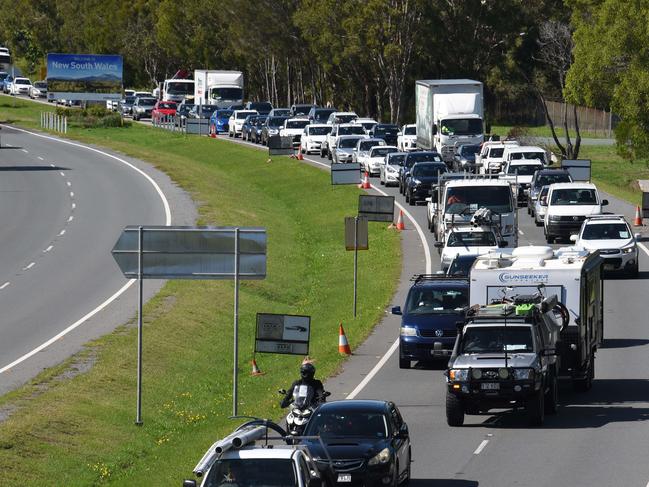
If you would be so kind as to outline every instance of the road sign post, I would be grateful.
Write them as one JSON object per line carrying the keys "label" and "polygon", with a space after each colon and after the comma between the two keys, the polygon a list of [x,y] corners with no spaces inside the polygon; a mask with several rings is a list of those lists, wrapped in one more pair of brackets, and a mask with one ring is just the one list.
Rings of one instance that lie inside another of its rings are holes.
{"label": "road sign post", "polygon": [[357,300],[358,250],[368,250],[368,219],[363,216],[355,216],[353,217],[345,217],[345,236],[346,250],[354,250],[354,273],[353,296],[353,314],[355,318],[357,314]]}
{"label": "road sign post", "polygon": [[142,364],[142,337],[143,279],[234,279],[234,353],[233,376],[233,415],[237,416],[238,394],[238,339],[239,281],[243,279],[264,279],[266,275],[266,231],[262,228],[213,227],[128,226],[123,231],[113,249],[112,254],[126,278],[138,278],[138,334],[137,399],[136,424],[143,424],[141,412]]}

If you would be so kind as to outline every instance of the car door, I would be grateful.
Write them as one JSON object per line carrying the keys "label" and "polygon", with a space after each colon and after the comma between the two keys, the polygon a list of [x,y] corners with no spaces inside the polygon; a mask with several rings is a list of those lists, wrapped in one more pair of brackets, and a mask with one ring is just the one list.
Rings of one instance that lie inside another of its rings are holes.
{"label": "car door", "polygon": [[409,451],[410,441],[407,426],[396,406],[391,403],[389,408],[391,425],[393,436],[393,446],[397,456],[399,465],[399,469],[398,476],[400,476],[407,470],[409,461]]}

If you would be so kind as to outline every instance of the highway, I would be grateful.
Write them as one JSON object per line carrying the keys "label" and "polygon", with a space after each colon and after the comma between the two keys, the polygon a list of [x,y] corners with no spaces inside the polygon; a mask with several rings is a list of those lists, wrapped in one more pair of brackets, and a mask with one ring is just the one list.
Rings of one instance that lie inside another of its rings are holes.
{"label": "highway", "polygon": [[[649,251],[646,243],[641,246],[640,279],[606,279],[605,284],[605,341],[596,358],[595,380],[592,390],[586,393],[576,393],[565,383],[560,390],[560,407],[557,416],[547,416],[543,428],[528,428],[524,413],[507,411],[466,417],[464,427],[452,428],[446,424],[444,366],[420,364],[410,370],[399,370],[397,341],[400,319],[387,313],[393,304],[403,306],[412,274],[439,269],[439,258],[432,234],[427,229],[426,206],[407,206],[396,188],[379,186],[378,178],[372,178],[373,192],[393,195],[407,212],[402,241],[404,260],[400,283],[393,300],[386,309],[386,315],[370,337],[345,364],[343,372],[328,381],[326,385],[335,399],[356,398],[393,400],[400,408],[410,428],[413,445],[412,486],[483,487],[528,486],[574,486],[609,487],[613,485],[645,487],[649,484],[649,464],[645,461],[649,450],[649,342],[646,313],[640,303],[649,302]],[[545,245],[542,229],[536,227],[523,207],[519,212],[520,245],[536,244]],[[607,211],[624,214],[632,223],[634,208],[606,194],[611,203]],[[326,170],[330,161],[310,154],[304,161]],[[424,245],[429,247],[430,263],[426,256]],[[363,272],[361,268],[359,281],[362,287]]]}
{"label": "highway", "polygon": [[[131,319],[136,308],[136,287],[123,277],[110,252],[122,230],[128,224],[171,224],[170,206],[174,208],[174,221],[190,224],[195,220],[190,199],[165,176],[144,163],[52,137],[33,134],[23,130],[2,125],[0,154],[0,292],[0,393],[6,392],[30,379],[44,368],[58,363],[80,349],[89,340],[100,336]],[[148,281],[144,288],[148,298],[162,285],[161,281]]]}

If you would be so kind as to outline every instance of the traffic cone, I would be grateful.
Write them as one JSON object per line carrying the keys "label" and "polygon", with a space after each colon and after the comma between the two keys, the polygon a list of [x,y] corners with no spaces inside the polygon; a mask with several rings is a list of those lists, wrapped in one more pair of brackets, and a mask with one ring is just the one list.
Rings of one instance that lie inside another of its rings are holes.
{"label": "traffic cone", "polygon": [[636,207],[636,209],[634,222],[634,226],[643,226],[643,223],[640,211],[640,208],[638,204]]}
{"label": "traffic cone", "polygon": [[259,368],[257,364],[255,359],[253,357],[252,364],[252,369],[251,376],[257,376],[264,375],[264,374]]}
{"label": "traffic cone", "polygon": [[369,176],[366,170],[364,173],[364,176],[362,182],[358,187],[361,189],[371,189],[371,186],[369,180]]}
{"label": "traffic cone", "polygon": [[351,349],[348,342],[341,321],[339,327],[339,353],[343,355],[352,355]]}
{"label": "traffic cone", "polygon": [[305,159],[304,158],[302,153],[301,144],[298,149],[298,152],[297,159],[301,161]]}
{"label": "traffic cone", "polygon": [[400,231],[401,231],[405,230],[405,226],[403,220],[403,210],[400,210],[398,218],[396,225],[396,229]]}

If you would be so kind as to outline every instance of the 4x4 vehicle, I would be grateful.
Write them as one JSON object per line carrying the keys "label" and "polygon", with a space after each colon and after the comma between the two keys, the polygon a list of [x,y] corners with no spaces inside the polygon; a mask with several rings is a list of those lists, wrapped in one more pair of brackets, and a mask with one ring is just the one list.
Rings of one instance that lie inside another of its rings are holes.
{"label": "4x4 vehicle", "polygon": [[154,107],[158,101],[156,98],[150,97],[136,97],[132,107],[132,116],[133,120],[138,121],[144,118],[150,118]]}
{"label": "4x4 vehicle", "polygon": [[362,126],[349,123],[333,125],[331,130],[327,135],[324,142],[322,144],[320,150],[320,156],[323,157],[327,156],[329,160],[332,160],[333,154],[337,146],[337,138],[344,135],[357,135],[366,138],[367,136]]}
{"label": "4x4 vehicle", "polygon": [[507,242],[499,239],[496,233],[497,225],[489,226],[460,225],[450,227],[446,233],[444,241],[435,242],[434,246],[441,250],[440,257],[442,271],[446,272],[454,259],[463,255],[471,255],[478,256],[507,246]]}
{"label": "4x4 vehicle", "polygon": [[372,137],[380,138],[384,139],[387,145],[397,146],[398,137],[399,129],[397,125],[391,124],[384,124],[380,123],[375,125],[369,132],[369,135]]}
{"label": "4x4 vehicle", "polygon": [[256,110],[251,110],[245,109],[243,110],[234,110],[229,118],[228,123],[228,136],[236,138],[242,134],[242,127],[245,120],[249,115],[260,115]]}
{"label": "4x4 vehicle", "polygon": [[365,167],[367,168],[367,172],[371,175],[375,175],[380,176],[382,166],[384,166],[388,154],[398,152],[397,146],[376,145],[371,148],[364,160]]}
{"label": "4x4 vehicle", "polygon": [[416,149],[416,141],[417,137],[416,128],[416,124],[407,124],[402,126],[400,131],[398,132],[397,141],[397,146],[400,151],[411,151]]}
{"label": "4x4 vehicle", "polygon": [[245,110],[249,110],[256,111],[262,115],[268,115],[273,108],[272,104],[269,102],[252,102],[250,101],[245,104]]}
{"label": "4x4 vehicle", "polygon": [[[375,146],[386,146],[385,141],[381,139],[365,137],[359,141],[357,146],[355,149],[353,157],[353,162],[361,164],[361,171],[367,171],[371,176],[372,172],[366,163],[366,160],[369,155],[370,149]],[[375,172],[379,172],[377,167]]]}
{"label": "4x4 vehicle", "polygon": [[570,239],[574,242],[576,247],[591,251],[598,250],[604,262],[603,271],[620,272],[631,277],[637,277],[639,268],[639,254],[636,240],[641,238],[641,234],[633,234],[628,223],[622,215],[600,215],[586,218],[582,225],[579,234],[571,235]]}
{"label": "4x4 vehicle", "polygon": [[480,145],[463,144],[458,146],[457,145],[453,158],[453,170],[459,172],[465,172],[476,173],[476,156],[480,151]]}
{"label": "4x4 vehicle", "polygon": [[521,202],[526,202],[531,181],[535,172],[545,167],[541,161],[533,160],[516,159],[514,160],[506,161],[503,170],[499,175],[500,179],[510,182],[513,191],[517,198],[518,206],[521,206]]}
{"label": "4x4 vehicle", "polygon": [[302,118],[303,117],[308,117],[309,112],[313,108],[319,108],[313,104],[293,104],[290,108],[290,116],[294,118],[298,117]]}
{"label": "4x4 vehicle", "polygon": [[589,216],[601,214],[603,206],[608,205],[607,199],[601,200],[595,184],[574,182],[572,183],[556,183],[549,186],[546,213],[544,224],[544,231],[547,243],[553,243],[556,238],[568,238],[580,229],[583,222]]}
{"label": "4x4 vehicle", "polygon": [[561,317],[563,312],[568,313],[567,309],[560,304],[555,296],[545,299],[539,296],[520,296],[512,303],[471,308],[467,314],[466,322],[459,328],[456,342],[445,375],[447,383],[446,408],[447,423],[451,426],[462,426],[465,414],[478,414],[494,408],[511,408],[524,407],[531,425],[539,426],[543,423],[545,413],[557,413],[559,360],[556,350],[561,330],[567,324]]}
{"label": "4x4 vehicle", "polygon": [[331,107],[329,108],[324,108],[312,107],[308,113],[308,117],[311,123],[318,124],[328,124],[329,116],[333,113],[337,111],[336,108]]}
{"label": "4x4 vehicle", "polygon": [[499,173],[501,170],[504,162],[504,158],[503,156],[506,145],[520,145],[517,141],[499,141],[487,141],[482,144],[480,153],[475,156],[476,166],[481,174],[492,174]]}
{"label": "4x4 vehicle", "polygon": [[542,187],[548,185],[563,182],[572,182],[572,178],[567,170],[563,169],[539,169],[534,174],[532,178],[528,192],[527,205],[527,211],[530,216],[534,216],[534,210],[537,199]]}
{"label": "4x4 vehicle", "polygon": [[466,308],[469,304],[469,281],[465,278],[451,278],[440,275],[427,275],[423,274],[412,277],[413,284],[409,291],[404,308],[397,306],[392,308],[392,314],[402,315],[400,331],[399,354],[399,368],[409,369],[412,361],[428,362],[450,357],[457,333],[456,322],[463,319]]}
{"label": "4x4 vehicle", "polygon": [[309,125],[309,119],[302,117],[297,118],[290,118],[285,120],[284,125],[280,128],[279,135],[285,137],[293,137],[293,147],[296,148],[300,146],[302,134],[306,126]]}
{"label": "4x4 vehicle", "polygon": [[330,113],[326,123],[331,125],[342,124],[347,124],[352,122],[359,117],[355,112],[341,112],[335,111]]}
{"label": "4x4 vehicle", "polygon": [[319,152],[322,144],[326,139],[327,134],[331,131],[331,126],[324,124],[315,124],[311,123],[305,127],[301,137],[301,149],[303,153]]}

